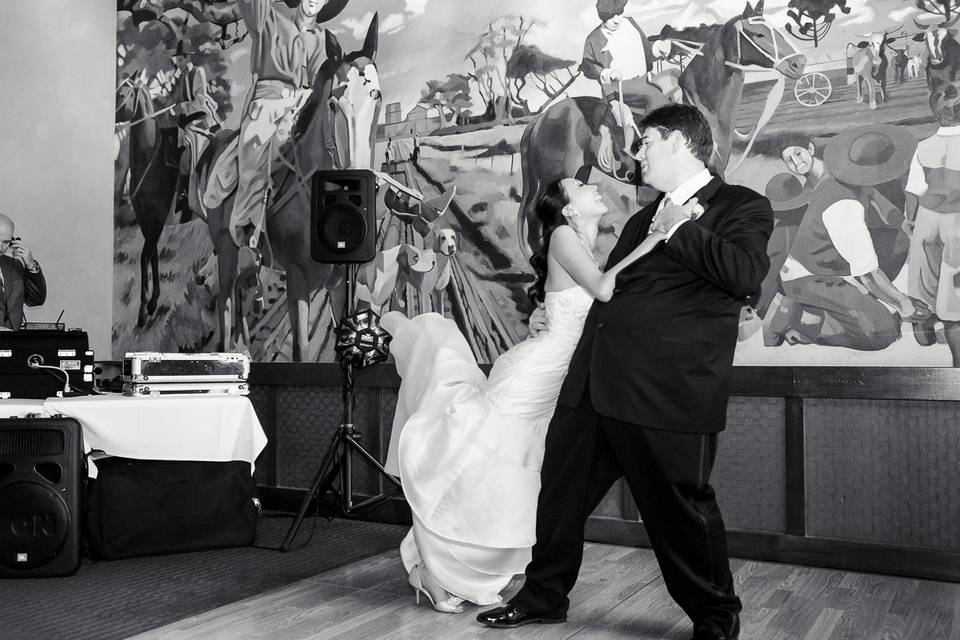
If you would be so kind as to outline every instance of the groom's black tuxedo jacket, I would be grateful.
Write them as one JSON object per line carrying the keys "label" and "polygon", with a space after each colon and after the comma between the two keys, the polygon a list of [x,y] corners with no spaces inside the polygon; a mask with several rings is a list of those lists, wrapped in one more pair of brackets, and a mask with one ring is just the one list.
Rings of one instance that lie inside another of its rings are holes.
{"label": "groom's black tuxedo jacket", "polygon": [[[756,292],[770,265],[765,248],[774,224],[769,200],[746,187],[725,184],[715,177],[696,194],[705,211],[699,219],[682,224],[670,239],[619,274],[612,299],[608,303],[594,302],[586,320],[583,335],[573,356],[559,399],[560,405],[577,406],[588,383],[593,408],[603,416],[648,427],[691,433],[713,433],[724,429],[730,376],[738,332],[739,312],[747,297]],[[646,236],[662,196],[630,218],[608,260],[608,266],[620,261]]]}

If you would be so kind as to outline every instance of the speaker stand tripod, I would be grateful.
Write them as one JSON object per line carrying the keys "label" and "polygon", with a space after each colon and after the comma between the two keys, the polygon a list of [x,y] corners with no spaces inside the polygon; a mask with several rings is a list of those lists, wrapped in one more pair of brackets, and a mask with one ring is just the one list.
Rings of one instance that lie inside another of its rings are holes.
{"label": "speaker stand tripod", "polygon": [[[294,539],[311,504],[329,492],[339,495],[339,515],[353,516],[380,503],[403,490],[399,480],[387,472],[380,462],[360,445],[362,435],[353,425],[354,386],[354,365],[341,361],[344,372],[342,388],[343,421],[338,428],[330,448],[322,461],[293,522],[280,546],[280,550],[286,552],[291,550]],[[353,470],[355,453],[369,466],[392,483],[399,492],[388,493],[382,492],[356,502],[353,493]],[[346,309],[345,317],[353,313],[353,289],[354,265],[346,265]],[[339,491],[333,486],[339,478]]]}

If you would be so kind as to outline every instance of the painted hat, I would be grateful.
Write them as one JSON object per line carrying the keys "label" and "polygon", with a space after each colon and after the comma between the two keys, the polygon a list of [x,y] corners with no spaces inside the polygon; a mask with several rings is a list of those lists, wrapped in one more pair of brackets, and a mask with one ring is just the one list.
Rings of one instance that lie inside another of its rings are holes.
{"label": "painted hat", "polygon": [[612,17],[623,13],[627,2],[627,0],[597,0],[596,7],[597,13],[601,20],[606,20]]}
{"label": "painted hat", "polygon": [[782,172],[771,177],[765,188],[765,193],[774,211],[787,211],[797,209],[808,204],[811,198],[812,190],[807,188],[795,174],[787,172]]}
{"label": "painted hat", "polygon": [[917,139],[906,128],[884,124],[872,124],[849,129],[842,132],[829,142],[824,152],[824,162],[827,172],[839,181],[852,186],[869,186],[878,185],[900,177],[907,172],[914,152],[917,146]]}
{"label": "painted hat", "polygon": [[[337,16],[344,8],[349,0],[329,0],[318,13],[316,17],[317,23],[326,22]],[[297,8],[301,5],[301,0],[283,0],[286,5],[291,8]]]}
{"label": "painted hat", "polygon": [[958,16],[954,16],[950,21],[944,20],[944,14],[924,12],[913,17],[913,21],[917,27],[923,30],[932,27],[949,28],[956,24]]}

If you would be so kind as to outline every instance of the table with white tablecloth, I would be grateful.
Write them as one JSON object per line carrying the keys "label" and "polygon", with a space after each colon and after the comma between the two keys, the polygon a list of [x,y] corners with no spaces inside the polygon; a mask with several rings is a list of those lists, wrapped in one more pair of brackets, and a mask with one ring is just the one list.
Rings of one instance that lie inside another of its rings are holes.
{"label": "table with white tablecloth", "polygon": [[0,399],[0,419],[15,418],[22,418],[30,416],[44,417],[48,415],[44,407],[44,400],[40,399]]}
{"label": "table with white tablecloth", "polygon": [[88,456],[89,481],[85,532],[99,556],[107,559],[250,544],[255,536],[257,509],[254,504],[255,486],[252,476],[256,459],[268,441],[248,397],[222,394],[135,397],[103,395],[37,400],[0,400],[0,417],[59,416],[75,419],[81,426],[84,451]]}
{"label": "table with white tablecloth", "polygon": [[[88,396],[69,398],[50,398],[41,402],[46,415],[60,414],[77,419],[82,427],[85,452],[100,451],[107,455],[136,459],[172,461],[248,462],[252,474],[256,458],[267,444],[267,439],[248,397],[240,396],[205,394],[201,395],[176,395],[152,397]],[[96,477],[95,465],[91,465],[90,477]]]}

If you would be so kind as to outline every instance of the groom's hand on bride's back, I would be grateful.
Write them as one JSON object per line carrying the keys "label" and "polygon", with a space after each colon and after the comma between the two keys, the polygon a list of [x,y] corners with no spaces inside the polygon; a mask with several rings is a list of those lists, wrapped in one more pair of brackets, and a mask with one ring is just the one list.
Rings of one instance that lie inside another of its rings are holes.
{"label": "groom's hand on bride's back", "polygon": [[540,302],[536,308],[532,312],[529,318],[529,331],[530,337],[535,337],[540,333],[547,330],[547,322],[545,310],[543,302]]}

